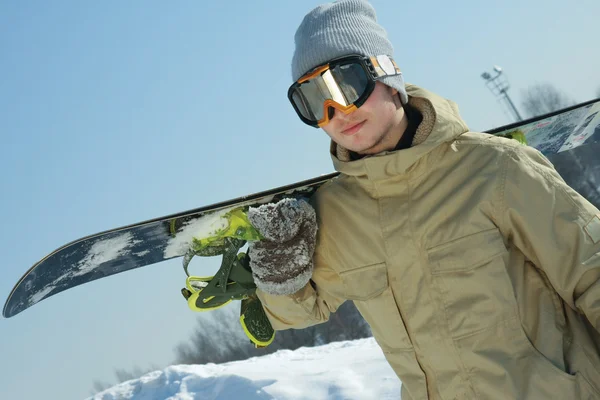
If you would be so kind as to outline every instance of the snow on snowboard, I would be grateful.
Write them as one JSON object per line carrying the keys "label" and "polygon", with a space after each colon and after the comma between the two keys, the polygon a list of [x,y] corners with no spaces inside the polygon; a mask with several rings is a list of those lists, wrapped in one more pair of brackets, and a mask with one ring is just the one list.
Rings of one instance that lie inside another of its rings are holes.
{"label": "snow on snowboard", "polygon": [[[292,197],[309,197],[324,183],[336,177],[337,172],[312,179],[219,203],[94,234],[69,243],[51,253],[32,266],[15,285],[4,306],[3,316],[9,318],[45,299],[70,288],[122,272],[186,255],[195,240],[205,239],[227,227],[227,216],[229,212]],[[486,132],[491,134],[513,138],[536,148],[554,162],[554,156],[571,153],[586,148],[589,158],[600,152],[600,98],[550,114],[499,128]],[[587,178],[585,182],[596,182],[599,169],[593,166],[586,172],[596,174]],[[575,163],[582,160],[576,155],[569,158],[569,168]],[[592,196],[598,196],[600,185],[592,185]]]}

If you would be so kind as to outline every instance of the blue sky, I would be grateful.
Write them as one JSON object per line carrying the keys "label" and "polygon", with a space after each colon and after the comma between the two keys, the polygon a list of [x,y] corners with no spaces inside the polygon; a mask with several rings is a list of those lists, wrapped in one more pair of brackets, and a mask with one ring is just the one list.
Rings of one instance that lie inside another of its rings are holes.
{"label": "blue sky", "polygon": [[[31,265],[61,245],[88,234],[278,186],[332,171],[326,134],[300,123],[286,99],[294,32],[305,13],[322,1],[180,1],[176,2],[107,0],[102,2],[42,1],[0,2],[0,215],[5,228],[1,230],[0,298],[4,300],[16,282]],[[406,80],[455,100],[472,130],[482,130],[512,122],[485,86],[480,74],[498,64],[504,68],[512,86],[510,93],[518,106],[522,90],[533,83],[550,82],[578,102],[594,98],[600,86],[597,24],[600,2],[587,0],[570,3],[554,0],[508,1],[419,2],[373,0],[382,25],[387,29]],[[118,275],[59,294],[14,317],[0,321],[0,389],[3,398],[81,399],[89,395],[94,380],[114,381],[114,368],[165,367],[174,360],[174,346],[189,338],[198,317],[188,309],[179,292],[185,278],[178,259]]]}

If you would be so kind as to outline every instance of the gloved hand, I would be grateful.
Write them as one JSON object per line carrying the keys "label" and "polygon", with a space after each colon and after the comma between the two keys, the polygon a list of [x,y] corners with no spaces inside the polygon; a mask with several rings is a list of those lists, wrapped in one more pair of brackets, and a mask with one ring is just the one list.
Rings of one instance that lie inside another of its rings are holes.
{"label": "gloved hand", "polygon": [[276,203],[263,205],[256,208],[250,208],[248,212],[249,220],[265,239],[249,244],[250,265],[257,288],[267,293],[275,295],[290,295],[302,289],[311,278],[313,270],[313,258],[316,242],[317,225],[315,211],[305,200],[284,199]]}

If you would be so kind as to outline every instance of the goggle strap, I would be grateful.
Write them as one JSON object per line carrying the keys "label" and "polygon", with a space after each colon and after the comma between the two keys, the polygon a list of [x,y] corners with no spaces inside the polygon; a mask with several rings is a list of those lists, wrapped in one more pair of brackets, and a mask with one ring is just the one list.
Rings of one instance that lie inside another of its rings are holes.
{"label": "goggle strap", "polygon": [[373,65],[375,77],[378,78],[389,76],[400,75],[401,71],[393,58],[386,55],[379,55],[370,57],[371,64]]}

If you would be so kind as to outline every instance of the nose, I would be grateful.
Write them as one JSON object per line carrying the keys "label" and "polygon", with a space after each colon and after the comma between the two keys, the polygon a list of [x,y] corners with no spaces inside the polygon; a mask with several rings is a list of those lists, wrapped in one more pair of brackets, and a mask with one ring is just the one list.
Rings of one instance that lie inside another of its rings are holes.
{"label": "nose", "polygon": [[331,106],[327,108],[328,116],[330,122],[342,120],[346,117],[346,114],[340,110],[335,108]]}

